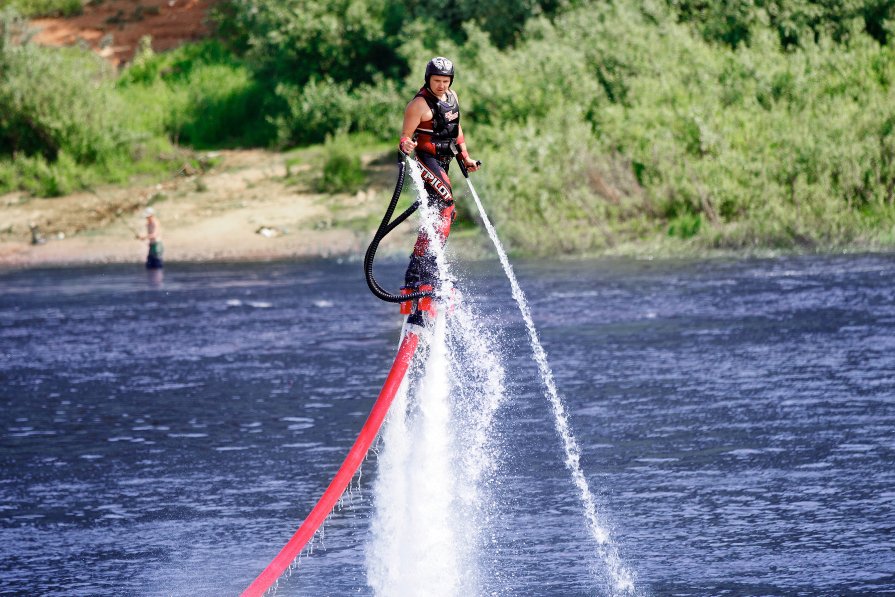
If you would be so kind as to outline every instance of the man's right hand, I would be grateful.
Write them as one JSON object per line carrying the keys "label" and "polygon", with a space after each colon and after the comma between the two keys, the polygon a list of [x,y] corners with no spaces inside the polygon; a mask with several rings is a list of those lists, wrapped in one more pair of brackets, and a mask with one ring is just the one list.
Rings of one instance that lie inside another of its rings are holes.
{"label": "man's right hand", "polygon": [[418,143],[411,138],[407,137],[403,137],[399,142],[399,149],[405,154],[409,155],[411,151],[413,151]]}

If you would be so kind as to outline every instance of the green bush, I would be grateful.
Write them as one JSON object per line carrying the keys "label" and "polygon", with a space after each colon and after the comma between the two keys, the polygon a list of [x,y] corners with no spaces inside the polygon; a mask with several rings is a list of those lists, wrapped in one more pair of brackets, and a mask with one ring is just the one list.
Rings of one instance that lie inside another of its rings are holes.
{"label": "green bush", "polygon": [[282,114],[274,119],[277,129],[277,137],[279,145],[289,145],[322,142],[329,134],[366,133],[380,139],[389,139],[396,136],[402,114],[403,98],[393,82],[381,82],[377,85],[364,86],[351,91],[346,84],[340,84],[329,79],[322,81],[312,81],[301,88],[287,84],[280,84],[275,91],[276,95],[286,106]]}
{"label": "green bush", "polygon": [[354,86],[372,82],[378,76],[391,79],[401,76],[405,69],[396,54],[402,27],[409,16],[406,8],[399,3],[385,0],[281,0],[274,2],[266,0],[233,0],[218,8],[216,19],[220,32],[236,50],[245,55],[262,76],[301,87],[310,82],[328,77],[339,83],[347,82]]}
{"label": "green bush", "polygon": [[153,134],[152,130],[131,125],[130,115],[141,111],[130,109],[114,89],[114,73],[103,61],[88,51],[75,48],[51,49],[30,44],[26,23],[8,8],[0,19],[0,121],[0,192],[21,189],[40,195],[56,196],[106,180],[124,180],[135,173],[164,171],[169,167],[162,155],[173,155],[171,145]]}
{"label": "green bush", "polygon": [[393,138],[400,118],[398,111],[421,83],[423,66],[430,56],[443,53],[440,48],[422,48],[419,39],[433,39],[444,45],[465,40],[469,31],[480,31],[466,26],[478,23],[500,47],[513,43],[525,20],[534,15],[556,13],[578,3],[551,0],[509,4],[501,0],[422,3],[384,0],[278,0],[232,0],[218,5],[214,17],[221,38],[252,67],[255,80],[271,82],[263,107],[276,130],[277,144],[288,145],[320,142],[328,135],[343,132],[367,132],[382,138]]}
{"label": "green bush", "polygon": [[17,13],[30,18],[45,16],[58,16],[67,17],[77,15],[83,13],[83,4],[82,0],[0,0],[0,10],[8,7],[14,9]]}
{"label": "green bush", "polygon": [[118,122],[124,107],[113,92],[110,70],[100,59],[85,51],[74,49],[48,49],[15,40],[22,35],[20,22],[8,18],[0,24],[4,30],[0,43],[0,69],[3,73],[0,83],[0,155],[22,153],[29,155],[41,154],[48,160],[55,161],[61,151],[81,163],[95,163],[119,149],[128,140],[129,134]]}
{"label": "green bush", "polygon": [[472,153],[486,157],[487,196],[496,210],[493,216],[517,250],[551,253],[609,249],[615,244],[664,234],[706,246],[727,247],[773,246],[790,248],[831,245],[880,236],[867,226],[890,221],[895,213],[895,138],[895,51],[857,30],[845,43],[836,43],[832,36],[786,50],[772,28],[754,29],[749,43],[734,50],[705,42],[656,8],[649,15],[624,5],[610,4],[571,12],[552,21],[531,20],[521,40],[513,49],[500,51],[471,29],[472,48],[452,48],[465,68],[457,86],[470,86],[463,111],[475,120],[464,127]]}
{"label": "green bush", "polygon": [[141,106],[142,110],[134,116],[136,126],[168,135],[172,140],[198,148],[268,145],[274,141],[275,129],[265,116],[272,98],[272,91],[259,81],[246,65],[218,42],[211,40],[185,45],[164,54],[152,53],[147,39],[134,61],[122,74],[118,82],[118,91],[128,104]]}
{"label": "green bush", "polygon": [[486,168],[475,175],[485,206],[502,236],[513,250],[546,255],[610,248],[630,237],[642,236],[649,212],[642,190],[631,172],[631,166],[619,155],[604,155],[598,141],[592,134],[582,109],[570,102],[558,102],[555,109],[542,118],[532,119],[524,123],[496,123],[477,127],[468,133],[473,156],[483,160]]}
{"label": "green bush", "polygon": [[174,142],[199,147],[325,143],[320,189],[326,192],[352,191],[364,183],[363,170],[348,135],[363,133],[394,142],[404,107],[421,83],[423,65],[434,54],[454,58],[466,136],[472,154],[485,160],[486,170],[476,175],[495,221],[515,249],[543,253],[607,250],[647,237],[659,242],[711,247],[813,247],[855,242],[895,244],[895,47],[895,4],[890,0],[738,0],[714,3],[694,0],[637,3],[589,0],[535,0],[511,5],[497,0],[423,3],[387,0],[233,0],[219,5],[217,20],[222,43],[209,40],[155,55],[147,44],[119,78],[86,51],[40,49],[27,44],[21,20],[4,18],[0,57],[0,189],[23,188],[42,194],[56,194],[104,180],[122,179],[140,168],[162,168]]}
{"label": "green bush", "polygon": [[767,27],[776,33],[781,44],[786,47],[814,43],[818,37],[829,37],[838,41],[847,41],[863,31],[883,45],[887,43],[895,27],[895,4],[890,0],[848,0],[840,1],[818,0],[729,0],[721,3],[703,0],[665,0],[680,22],[693,26],[708,40],[721,42],[733,47],[751,42],[752,37],[757,30]]}
{"label": "green bush", "polygon": [[322,173],[317,185],[318,191],[326,193],[355,192],[365,183],[366,179],[356,147],[347,136],[328,137],[323,147],[324,153]]}
{"label": "green bush", "polygon": [[682,214],[677,216],[669,223],[668,230],[669,236],[676,237],[684,240],[692,238],[698,234],[702,226],[702,218],[701,214]]}
{"label": "green bush", "polygon": [[61,153],[58,159],[51,163],[46,160],[42,155],[17,157],[12,164],[13,166],[9,182],[14,186],[40,196],[51,197],[59,196],[70,192],[79,187],[77,178],[80,174],[77,165],[65,153]]}

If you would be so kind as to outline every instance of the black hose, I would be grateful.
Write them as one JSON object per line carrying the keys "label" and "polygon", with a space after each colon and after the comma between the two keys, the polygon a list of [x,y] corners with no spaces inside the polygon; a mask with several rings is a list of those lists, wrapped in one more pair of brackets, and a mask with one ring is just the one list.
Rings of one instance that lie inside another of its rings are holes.
{"label": "black hose", "polygon": [[403,155],[398,165],[399,170],[396,185],[391,199],[381,222],[365,254],[364,265],[365,276],[368,286],[374,295],[386,302],[397,303],[434,296],[434,291],[415,292],[404,295],[391,294],[382,288],[375,279],[373,272],[373,264],[376,251],[383,238],[411,215],[420,205],[418,200],[390,223],[390,220],[402,192],[405,178],[405,163]]}

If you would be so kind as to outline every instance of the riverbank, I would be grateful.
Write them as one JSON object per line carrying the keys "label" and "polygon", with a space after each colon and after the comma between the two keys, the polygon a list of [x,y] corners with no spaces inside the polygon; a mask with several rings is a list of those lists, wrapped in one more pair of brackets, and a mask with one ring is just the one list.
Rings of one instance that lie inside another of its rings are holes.
{"label": "riverbank", "polygon": [[[546,258],[602,255],[693,256],[891,250],[895,247],[895,53],[886,24],[892,19],[863,2],[825,9],[797,26],[791,17],[804,12],[794,0],[770,14],[763,8],[692,12],[671,2],[645,7],[598,2],[535,8],[491,22],[486,10],[459,11],[439,51],[458,60],[457,91],[463,99],[464,124],[473,156],[487,165],[474,179],[503,241],[516,253]],[[426,11],[395,15],[376,3],[319,3],[312,14],[283,2],[237,1],[216,12],[204,13],[212,0],[147,1],[132,6],[111,0],[75,7],[85,14],[58,22],[30,22],[45,31],[34,39],[24,21],[9,13],[0,87],[6,123],[0,133],[0,189],[53,196],[94,188],[73,200],[37,200],[11,195],[0,203],[16,211],[13,220],[0,212],[3,263],[122,260],[145,251],[117,221],[119,213],[141,228],[140,207],[158,194],[168,196],[161,212],[171,260],[199,260],[358,253],[374,226],[382,200],[368,191],[342,196],[315,194],[340,185],[313,185],[297,190],[290,170],[221,190],[213,172],[186,173],[174,182],[145,178],[168,173],[199,150],[241,147],[313,148],[321,143],[343,148],[347,159],[372,147],[392,149],[401,107],[416,93],[427,54],[411,34],[428,26]],[[474,231],[473,214],[461,192],[459,227],[450,245]],[[66,45],[79,39],[117,66],[113,68],[81,48],[49,49],[26,41]],[[136,176],[147,182],[125,194],[98,186]],[[34,220],[50,242],[32,247],[27,225]],[[74,216],[86,207],[101,212],[85,221]],[[112,228],[128,248],[109,247]],[[252,197],[250,185],[262,185],[269,193]],[[372,192],[384,195],[394,176]]]}
{"label": "riverbank", "polygon": [[[370,151],[362,155],[366,182],[356,193],[327,194],[315,192],[320,146],[295,152],[281,153],[258,150],[230,150],[198,154],[197,162],[208,164],[203,171],[186,164],[177,175],[163,180],[145,178],[128,185],[113,185],[55,198],[36,198],[20,192],[0,196],[0,268],[23,268],[79,264],[142,263],[146,255],[146,242],[135,237],[145,230],[144,210],[151,205],[162,223],[165,257],[168,262],[258,261],[294,258],[361,258],[391,194],[394,182],[394,167],[390,153]],[[667,235],[659,234],[628,241],[596,253],[569,254],[565,257],[695,258],[768,256],[797,253],[841,253],[890,252],[891,248],[884,242],[863,242],[840,246],[807,246],[786,250],[764,247],[728,250],[707,248],[699,239],[683,240]],[[471,259],[489,254],[489,241],[477,228],[457,226],[451,237],[451,248]],[[383,242],[379,255],[406,255],[417,232],[412,225],[401,226]],[[31,225],[35,225],[40,243],[34,245]],[[457,195],[463,203],[467,192],[464,186]]]}
{"label": "riverbank", "polygon": [[[203,153],[200,160],[212,164],[203,172],[185,166],[177,176],[163,180],[141,180],[127,186],[109,186],[56,198],[37,198],[15,192],[0,197],[0,266],[15,267],[124,262],[143,262],[147,244],[135,237],[145,230],[144,210],[151,205],[161,221],[167,261],[175,262],[265,260],[298,257],[356,256],[363,253],[394,185],[394,165],[374,152],[363,156],[367,185],[353,194],[322,194],[314,191],[314,152],[285,154],[258,150],[237,150]],[[404,226],[384,242],[382,252],[408,252],[414,231],[412,226]],[[33,245],[31,224],[36,225],[41,243]]]}

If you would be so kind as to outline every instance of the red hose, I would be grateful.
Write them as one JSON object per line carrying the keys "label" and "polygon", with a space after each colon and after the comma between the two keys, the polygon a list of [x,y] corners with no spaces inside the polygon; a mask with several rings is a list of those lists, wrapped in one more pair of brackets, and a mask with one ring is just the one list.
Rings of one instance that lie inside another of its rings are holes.
{"label": "red hose", "polygon": [[336,475],[322,496],[293,536],[270,563],[241,595],[241,597],[261,597],[271,587],[295,559],[333,509],[364,459],[382,424],[396,393],[399,388],[409,366],[418,344],[418,335],[408,331],[403,338],[396,358],[378,398],[356,440]]}

